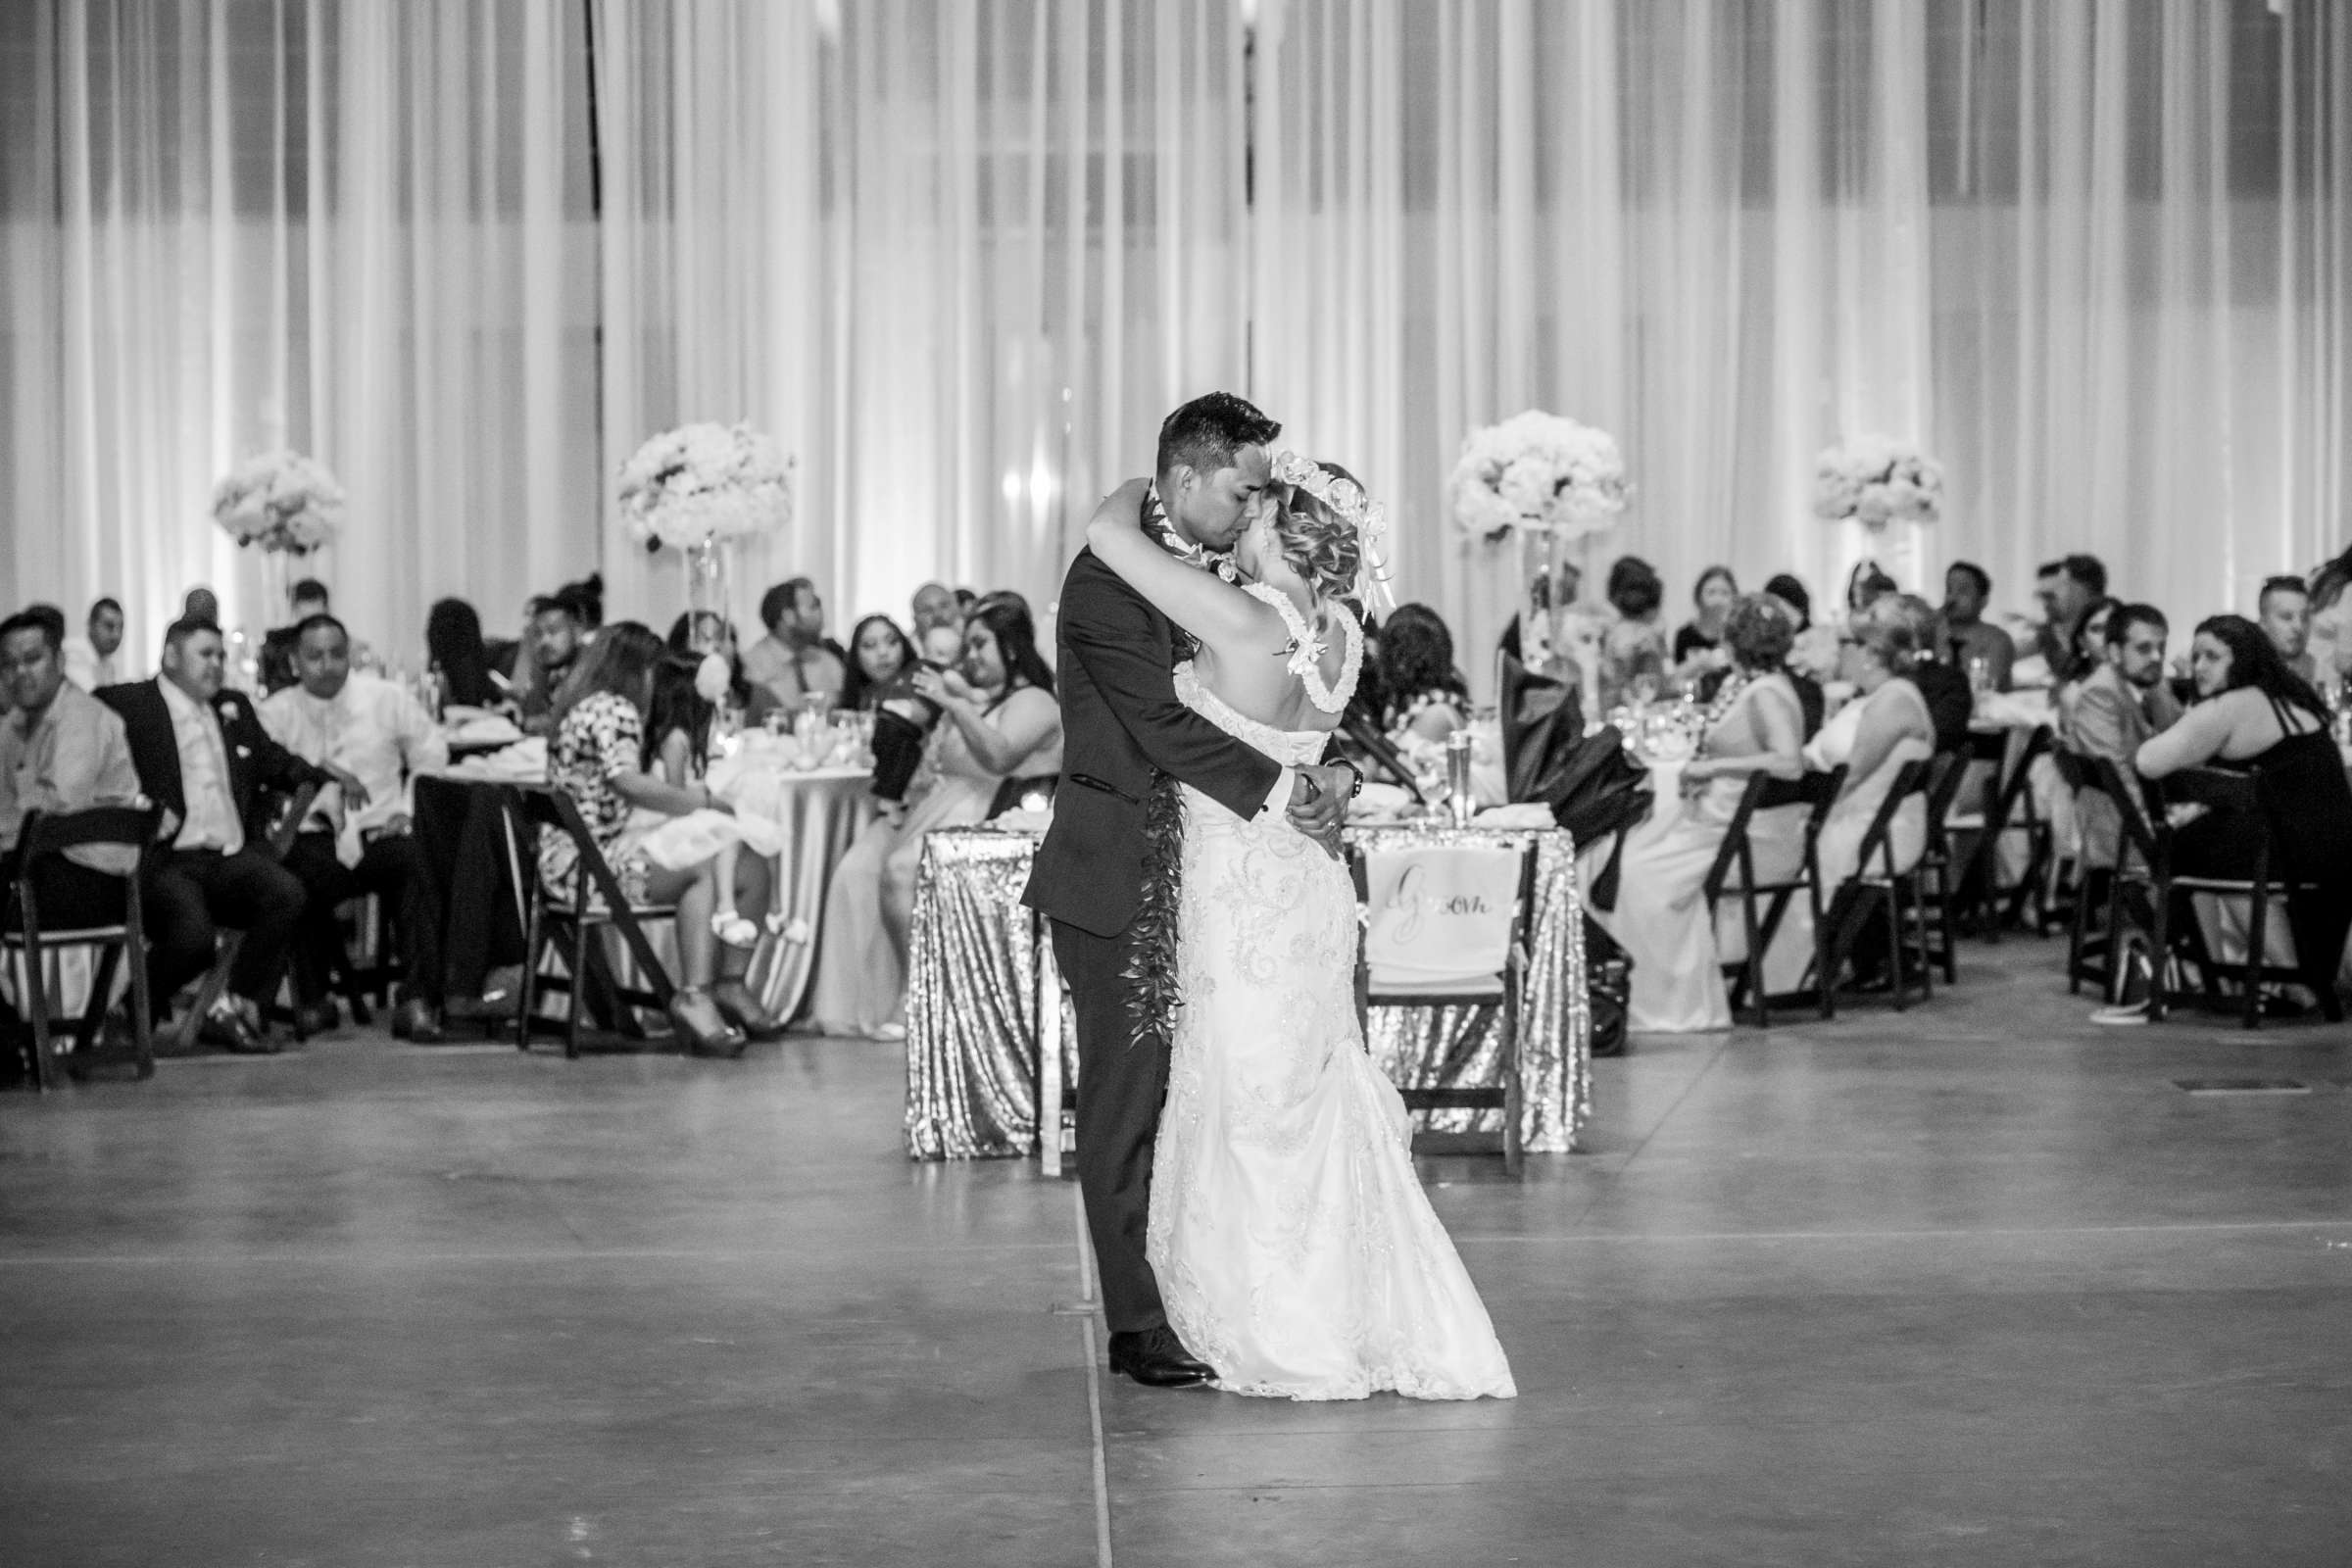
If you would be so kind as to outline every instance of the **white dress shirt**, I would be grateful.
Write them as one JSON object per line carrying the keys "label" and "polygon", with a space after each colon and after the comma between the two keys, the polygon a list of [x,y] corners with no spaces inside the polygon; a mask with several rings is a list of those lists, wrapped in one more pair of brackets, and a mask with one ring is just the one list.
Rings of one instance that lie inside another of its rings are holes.
{"label": "white dress shirt", "polygon": [[117,656],[100,656],[86,636],[66,639],[62,649],[65,672],[69,680],[85,692],[96,692],[100,687],[120,682]]}
{"label": "white dress shirt", "polygon": [[157,677],[173,727],[186,808],[185,817],[174,840],[175,849],[215,849],[224,855],[237,854],[244,846],[244,834],[232,795],[225,742],[215,709],[189,696],[168,678]]}
{"label": "white dress shirt", "polygon": [[450,762],[447,741],[421,705],[403,686],[368,673],[354,672],[334,699],[318,699],[297,685],[272,694],[260,705],[260,718],[274,740],[308,762],[339,766],[356,776],[369,793],[369,805],[358,813],[346,809],[339,787],[329,783],[319,794],[312,818],[331,825],[336,833],[338,858],[348,865],[358,864],[366,832],[382,826],[396,815],[413,815],[413,780],[417,773],[440,770]]}

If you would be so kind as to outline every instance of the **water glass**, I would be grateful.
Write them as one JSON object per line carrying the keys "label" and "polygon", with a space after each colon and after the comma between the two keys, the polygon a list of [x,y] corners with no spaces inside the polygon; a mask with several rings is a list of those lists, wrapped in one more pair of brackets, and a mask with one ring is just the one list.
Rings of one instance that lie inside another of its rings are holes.
{"label": "water glass", "polygon": [[1967,662],[1967,673],[1972,693],[1981,696],[1992,690],[1992,681],[1988,660],[1981,655],[1969,659]]}

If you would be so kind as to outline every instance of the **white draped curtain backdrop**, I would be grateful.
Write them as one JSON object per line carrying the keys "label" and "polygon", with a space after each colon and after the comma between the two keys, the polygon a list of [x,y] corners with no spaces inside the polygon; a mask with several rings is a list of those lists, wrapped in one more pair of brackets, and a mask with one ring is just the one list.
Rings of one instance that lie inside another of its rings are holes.
{"label": "white draped curtain backdrop", "polygon": [[525,594],[601,565],[615,613],[674,614],[674,567],[632,549],[615,520],[611,474],[643,436],[686,418],[751,419],[800,459],[800,508],[789,531],[744,554],[736,600],[795,571],[816,579],[836,616],[903,606],[923,578],[1021,589],[1044,609],[1096,493],[1147,466],[1159,415],[1214,385],[1246,392],[1393,503],[1396,589],[1447,612],[1475,679],[1514,593],[1512,558],[1452,529],[1443,480],[1468,428],[1536,406],[1603,425],[1624,442],[1639,496],[1590,559],[1641,553],[1681,592],[1713,561],[1749,582],[1791,568],[1831,599],[1867,542],[1808,513],[1816,451],[1865,430],[1916,439],[1946,464],[1946,519],[1872,546],[1898,577],[1931,585],[1956,557],[1988,566],[2001,604],[2024,609],[2038,560],[2085,549],[2180,620],[2250,603],[2262,575],[2306,567],[2345,543],[2352,412],[2352,15],[2317,0],[521,0],[355,7],[321,0],[24,0],[0,22],[1,467],[13,601],[122,596],[143,658],[187,584],[213,582],[235,621],[269,623],[262,572],[208,522],[210,485],[241,455],[283,444],[314,452],[353,493],[346,538],[315,563],[363,635],[413,659],[429,601],[461,593],[503,629]]}

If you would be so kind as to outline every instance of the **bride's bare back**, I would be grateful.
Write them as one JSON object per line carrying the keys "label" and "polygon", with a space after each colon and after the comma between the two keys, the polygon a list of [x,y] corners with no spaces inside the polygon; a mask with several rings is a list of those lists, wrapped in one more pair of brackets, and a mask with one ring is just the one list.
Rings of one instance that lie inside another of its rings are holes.
{"label": "bride's bare back", "polygon": [[[1244,717],[1292,733],[1336,729],[1362,656],[1360,628],[1343,605],[1312,598],[1306,606],[1265,584],[1236,585],[1170,555],[1141,530],[1142,512],[1148,485],[1133,480],[1103,500],[1089,538],[1099,558],[1199,642],[1194,670],[1202,685]],[[1302,643],[1321,646],[1311,664],[1315,684],[1334,708],[1317,706],[1304,670],[1293,667]],[[1280,600],[1298,617],[1295,624],[1272,600]]]}

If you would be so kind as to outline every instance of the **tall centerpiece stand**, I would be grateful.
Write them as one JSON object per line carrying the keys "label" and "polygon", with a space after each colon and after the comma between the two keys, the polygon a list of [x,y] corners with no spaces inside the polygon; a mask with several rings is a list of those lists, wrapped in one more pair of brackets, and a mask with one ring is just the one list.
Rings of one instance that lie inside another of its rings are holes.
{"label": "tall centerpiece stand", "polygon": [[1599,714],[1599,621],[1573,610],[1561,585],[1572,550],[1589,557],[1594,537],[1611,526],[1627,505],[1630,489],[1618,445],[1607,433],[1564,416],[1533,410],[1474,432],[1465,441],[1449,483],[1454,520],[1464,531],[1496,544],[1515,535],[1521,579],[1517,599],[1523,662],[1530,671],[1577,684],[1586,722],[1596,722]]}
{"label": "tall centerpiece stand", "polygon": [[1913,524],[1902,546],[1911,558],[1908,570],[1895,578],[1918,585],[1923,581],[1921,530],[1939,519],[1944,484],[1941,466],[1914,446],[1880,435],[1868,434],[1849,438],[1823,451],[1818,458],[1815,513],[1820,518],[1851,529],[1849,573],[1877,567],[1889,552],[1888,529],[1896,521]]}
{"label": "tall centerpiece stand", "polygon": [[645,442],[620,469],[618,499],[630,536],[650,553],[675,549],[681,556],[683,598],[691,645],[708,657],[724,657],[731,614],[732,554],[736,541],[788,524],[793,509],[793,460],[781,454],[769,438],[742,423],[695,422],[657,435]]}
{"label": "tall centerpiece stand", "polygon": [[[281,450],[250,457],[217,483],[213,503],[214,520],[243,548],[260,549],[268,603],[264,614],[283,613],[295,570],[314,552],[330,545],[340,533],[346,514],[347,495],[329,470],[315,460],[299,452]],[[231,675],[244,687],[257,685],[260,643],[240,625],[230,635]]]}

